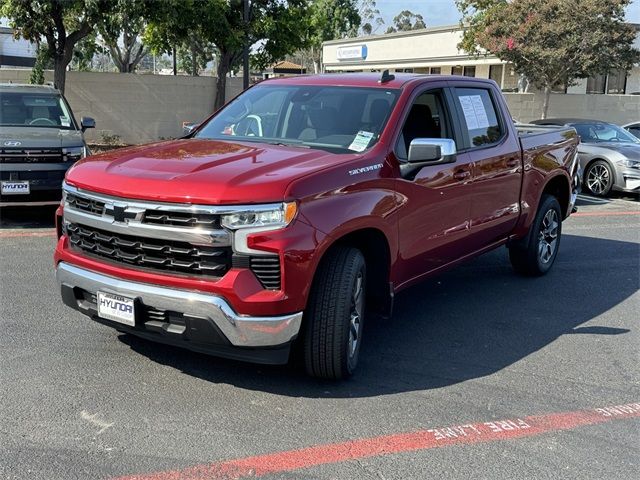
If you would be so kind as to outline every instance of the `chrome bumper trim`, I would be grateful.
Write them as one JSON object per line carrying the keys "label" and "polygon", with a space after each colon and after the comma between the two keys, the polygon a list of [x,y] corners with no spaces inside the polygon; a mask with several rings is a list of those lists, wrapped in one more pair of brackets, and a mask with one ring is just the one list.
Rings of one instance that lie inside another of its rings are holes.
{"label": "chrome bumper trim", "polygon": [[240,347],[264,347],[282,345],[293,340],[300,330],[302,318],[302,312],[279,316],[258,317],[238,315],[225,300],[218,296],[127,281],[94,272],[62,262],[57,265],[56,277],[60,286],[78,287],[96,295],[98,290],[140,300],[144,305],[161,309],[179,312],[187,315],[211,319],[233,345]]}

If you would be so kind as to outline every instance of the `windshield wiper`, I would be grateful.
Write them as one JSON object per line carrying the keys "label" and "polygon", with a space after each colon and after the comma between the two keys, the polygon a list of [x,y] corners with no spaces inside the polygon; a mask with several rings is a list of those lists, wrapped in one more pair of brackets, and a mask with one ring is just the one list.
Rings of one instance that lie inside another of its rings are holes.
{"label": "windshield wiper", "polygon": [[292,147],[306,148],[308,149],[312,147],[303,143],[291,142],[272,141],[268,141],[264,143],[267,143],[271,145],[283,146]]}

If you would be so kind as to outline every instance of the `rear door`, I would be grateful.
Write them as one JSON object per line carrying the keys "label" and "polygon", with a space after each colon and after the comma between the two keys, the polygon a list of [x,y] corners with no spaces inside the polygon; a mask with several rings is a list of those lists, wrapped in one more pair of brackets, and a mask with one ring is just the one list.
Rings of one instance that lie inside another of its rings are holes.
{"label": "rear door", "polygon": [[522,159],[520,143],[512,124],[511,118],[506,118],[503,112],[507,111],[501,96],[491,85],[477,82],[456,82],[452,91],[462,134],[463,152],[468,155],[473,164],[473,199],[471,203],[469,242],[475,251],[503,239],[512,231],[518,221],[522,173]]}

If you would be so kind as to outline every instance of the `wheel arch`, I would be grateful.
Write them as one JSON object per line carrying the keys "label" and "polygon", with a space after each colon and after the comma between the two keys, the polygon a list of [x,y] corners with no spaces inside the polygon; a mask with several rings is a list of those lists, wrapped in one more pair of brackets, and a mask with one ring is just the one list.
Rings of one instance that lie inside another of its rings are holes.
{"label": "wheel arch", "polygon": [[367,227],[352,230],[332,239],[323,251],[316,265],[314,272],[314,281],[319,267],[327,256],[334,248],[344,246],[356,248],[361,251],[365,259],[367,275],[367,309],[388,318],[391,314],[393,294],[390,284],[391,266],[391,249],[389,240],[383,231],[375,227]]}
{"label": "wheel arch", "polygon": [[[560,204],[563,218],[566,218],[571,213],[567,210],[569,209],[571,190],[571,186],[569,181],[565,175],[556,175],[547,181],[542,191],[541,197],[545,194],[549,194],[555,196]],[[541,203],[539,199],[538,204]]]}

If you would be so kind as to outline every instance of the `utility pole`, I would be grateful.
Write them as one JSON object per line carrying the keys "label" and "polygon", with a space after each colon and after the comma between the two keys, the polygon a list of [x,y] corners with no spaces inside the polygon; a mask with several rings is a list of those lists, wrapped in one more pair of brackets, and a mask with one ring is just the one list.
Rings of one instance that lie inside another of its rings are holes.
{"label": "utility pole", "polygon": [[249,0],[243,0],[244,6],[244,13],[243,18],[245,26],[245,34],[243,56],[243,89],[246,90],[249,86],[249,34],[248,30],[249,24],[249,19],[250,9]]}
{"label": "utility pole", "polygon": [[177,74],[177,63],[176,52],[176,48],[177,47],[173,46],[172,51],[173,73],[173,75],[176,76]]}

